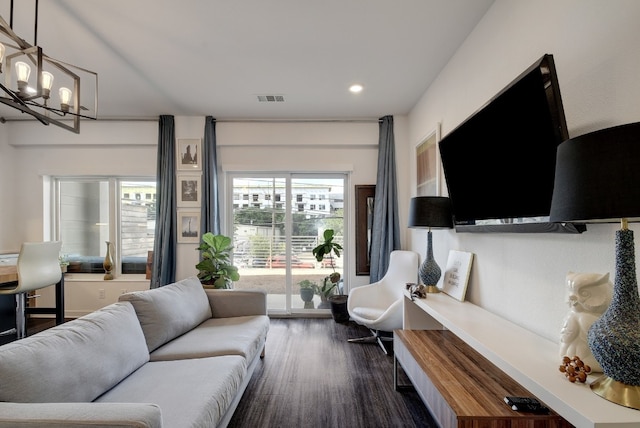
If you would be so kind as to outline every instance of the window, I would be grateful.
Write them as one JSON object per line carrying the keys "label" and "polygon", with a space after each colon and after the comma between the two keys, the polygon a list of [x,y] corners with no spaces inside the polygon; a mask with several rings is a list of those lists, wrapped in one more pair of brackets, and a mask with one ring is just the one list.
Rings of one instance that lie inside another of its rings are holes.
{"label": "window", "polygon": [[153,250],[156,209],[156,178],[130,179],[115,177],[100,177],[72,178],[58,177],[53,180],[56,205],[54,210],[56,238],[63,242],[62,251],[69,263],[68,271],[75,273],[104,273],[102,265],[106,251],[106,240],[112,243],[111,253],[116,267],[115,274],[145,274],[148,251]]}
{"label": "window", "polygon": [[[339,173],[328,174],[306,173],[257,173],[237,172],[227,174],[227,194],[231,195],[243,189],[260,195],[260,201],[249,207],[235,206],[228,214],[227,230],[233,230],[233,260],[240,272],[240,280],[233,284],[236,289],[262,288],[267,292],[267,305],[269,313],[306,313],[317,310],[327,310],[326,296],[315,295],[311,303],[300,298],[300,282],[306,280],[321,284],[330,273],[336,271],[341,273],[348,262],[346,253],[333,265],[317,261],[311,250],[319,243],[325,229],[334,229],[336,242],[344,244],[345,224],[344,190],[347,182],[347,175]],[[322,195],[322,211],[315,211],[316,202],[311,209],[305,203],[311,194]],[[271,195],[272,202],[267,202],[267,195]],[[331,211],[327,209],[331,204],[336,208]],[[227,200],[228,207],[231,201]]]}

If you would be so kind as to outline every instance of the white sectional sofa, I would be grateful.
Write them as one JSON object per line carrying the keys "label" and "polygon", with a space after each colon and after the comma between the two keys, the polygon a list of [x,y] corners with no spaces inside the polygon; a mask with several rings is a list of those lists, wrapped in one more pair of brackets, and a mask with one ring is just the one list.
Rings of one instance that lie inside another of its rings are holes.
{"label": "white sectional sofa", "polygon": [[222,290],[204,290],[197,278],[193,277],[157,289],[123,294],[118,302],[88,315],[0,347],[0,427],[171,427],[176,428],[199,427],[223,427],[227,425],[264,351],[269,322],[266,312],[266,293],[259,291]]}

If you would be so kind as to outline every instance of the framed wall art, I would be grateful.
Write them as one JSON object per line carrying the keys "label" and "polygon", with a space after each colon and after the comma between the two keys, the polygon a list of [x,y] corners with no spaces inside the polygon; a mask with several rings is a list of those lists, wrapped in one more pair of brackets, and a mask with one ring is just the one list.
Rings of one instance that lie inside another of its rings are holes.
{"label": "framed wall art", "polygon": [[178,243],[199,243],[200,239],[200,212],[194,211],[184,211],[178,210],[177,214],[178,230]]}
{"label": "framed wall art", "polygon": [[194,170],[201,170],[201,139],[179,139],[177,142],[177,146],[176,169],[185,171]]}
{"label": "framed wall art", "polygon": [[440,123],[438,123],[435,129],[424,138],[416,147],[416,174],[417,191],[416,196],[441,196],[440,182],[441,164],[438,147],[438,143],[440,140]]}
{"label": "framed wall art", "polygon": [[201,175],[190,174],[181,174],[177,176],[177,187],[176,191],[177,195],[177,207],[199,207],[201,198]]}
{"label": "framed wall art", "polygon": [[355,224],[356,246],[356,275],[370,275],[370,258],[371,236],[373,221],[373,215],[375,191],[375,185],[355,185],[355,210],[356,220]]}

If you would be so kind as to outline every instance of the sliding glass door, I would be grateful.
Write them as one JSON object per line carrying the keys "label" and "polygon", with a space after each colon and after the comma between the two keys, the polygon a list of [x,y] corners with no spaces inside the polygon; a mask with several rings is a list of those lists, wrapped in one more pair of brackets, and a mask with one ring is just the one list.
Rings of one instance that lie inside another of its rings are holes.
{"label": "sliding glass door", "polygon": [[[345,214],[344,194],[346,175],[341,174],[229,174],[228,206],[234,207],[231,214],[233,226],[234,264],[239,267],[241,279],[234,284],[237,289],[257,288],[266,290],[268,294],[268,307],[270,314],[310,313],[327,311],[328,307],[320,290],[325,278],[334,271],[341,273],[346,262],[346,254],[332,261],[328,258],[318,262],[312,254],[312,249],[321,242],[325,229],[334,229],[335,241],[342,243],[345,235]],[[300,282],[319,286],[311,289],[315,291],[310,301],[301,291]]]}

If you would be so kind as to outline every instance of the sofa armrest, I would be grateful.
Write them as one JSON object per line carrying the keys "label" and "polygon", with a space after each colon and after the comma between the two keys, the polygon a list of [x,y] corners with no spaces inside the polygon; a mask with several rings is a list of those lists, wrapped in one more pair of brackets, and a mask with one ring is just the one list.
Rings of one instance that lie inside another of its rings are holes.
{"label": "sofa armrest", "polygon": [[100,428],[104,427],[157,428],[162,428],[162,420],[160,408],[156,404],[144,403],[16,403],[0,402],[0,427],[4,428],[27,427],[43,427],[52,428],[83,427]]}
{"label": "sofa armrest", "polygon": [[212,314],[214,318],[222,318],[253,315],[267,315],[267,303],[266,299],[267,293],[263,290],[240,290],[218,289],[205,289],[212,309]]}

